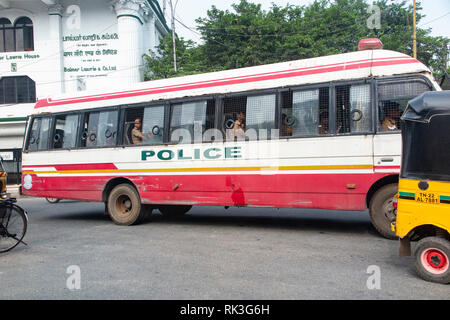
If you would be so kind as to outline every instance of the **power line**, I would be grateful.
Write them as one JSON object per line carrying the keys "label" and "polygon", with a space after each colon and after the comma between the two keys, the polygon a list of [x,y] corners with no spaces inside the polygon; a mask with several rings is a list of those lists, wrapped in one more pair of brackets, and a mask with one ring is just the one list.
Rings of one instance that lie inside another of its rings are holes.
{"label": "power line", "polygon": [[450,15],[450,11],[445,14],[437,18],[423,24],[422,23],[422,27],[426,25],[430,24],[440,19],[449,15]]}
{"label": "power line", "polygon": [[[286,36],[297,35],[299,31],[274,33],[270,34],[265,33],[265,34],[234,32],[238,30],[236,30],[231,27],[217,28],[212,28],[202,27],[198,28],[190,27],[183,23],[183,22],[176,18],[175,20],[179,23],[186,28],[199,35],[204,36],[196,29],[209,30],[214,31],[215,34],[235,36],[242,36],[275,37]],[[362,21],[355,21],[350,25],[347,23],[331,24],[327,24],[328,29],[336,29],[337,27],[344,26],[349,27],[348,29],[352,28],[358,25]],[[342,32],[342,29],[335,32]],[[223,33],[218,31],[223,30]],[[248,25],[243,27],[249,27]]]}

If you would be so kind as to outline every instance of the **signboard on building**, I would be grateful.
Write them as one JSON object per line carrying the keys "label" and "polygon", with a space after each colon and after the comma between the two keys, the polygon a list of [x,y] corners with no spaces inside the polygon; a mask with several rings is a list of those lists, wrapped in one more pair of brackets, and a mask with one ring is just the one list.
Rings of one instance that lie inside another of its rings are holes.
{"label": "signboard on building", "polygon": [[[120,45],[115,13],[107,11],[102,7],[97,8],[98,4],[89,2],[78,5],[70,4],[65,7],[65,15],[62,22],[63,26],[62,42],[63,50],[63,69],[65,81],[69,83],[67,88],[72,88],[76,87],[76,90],[80,90],[87,79],[90,81],[96,78],[104,78],[117,70],[118,56]],[[104,14],[97,14],[100,12]]]}
{"label": "signboard on building", "polygon": [[11,150],[11,152],[0,152],[0,156],[3,160],[4,161],[13,161],[14,159],[14,154]]}

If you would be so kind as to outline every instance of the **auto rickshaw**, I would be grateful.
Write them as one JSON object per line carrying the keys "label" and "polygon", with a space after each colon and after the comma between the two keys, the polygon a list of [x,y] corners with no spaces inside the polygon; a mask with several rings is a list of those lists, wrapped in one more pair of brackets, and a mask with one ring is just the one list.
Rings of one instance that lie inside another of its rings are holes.
{"label": "auto rickshaw", "polygon": [[399,184],[396,221],[392,223],[392,228],[400,239],[399,257],[411,255],[411,241],[417,241],[414,252],[416,269],[420,277],[428,281],[440,283],[450,283],[450,90],[439,92],[428,92],[410,101],[402,117],[402,140],[403,144],[401,170]]}
{"label": "auto rickshaw", "polygon": [[6,182],[7,174],[2,162],[2,158],[0,156],[0,253],[8,252],[14,248],[20,243],[27,245],[23,240],[27,230],[28,219],[26,211],[16,204],[16,199],[7,197],[9,196],[6,192]]}
{"label": "auto rickshaw", "polygon": [[5,171],[3,164],[1,156],[0,159],[0,200],[6,199],[7,198],[6,189],[6,180],[7,176],[6,169]]}

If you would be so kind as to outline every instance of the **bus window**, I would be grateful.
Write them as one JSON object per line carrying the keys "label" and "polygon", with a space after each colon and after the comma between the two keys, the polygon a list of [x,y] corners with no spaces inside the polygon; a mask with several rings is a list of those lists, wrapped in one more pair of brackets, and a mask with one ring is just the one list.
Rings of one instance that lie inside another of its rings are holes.
{"label": "bus window", "polygon": [[55,121],[55,129],[53,137],[53,149],[68,148],[72,148],[76,147],[76,138],[78,123],[78,114],[73,114],[71,115],[60,115],[56,116]]}
{"label": "bus window", "polygon": [[336,133],[340,134],[345,133],[366,133],[371,131],[371,120],[372,118],[371,105],[370,84],[357,84],[351,85],[336,86],[335,90],[336,106]]}
{"label": "bus window", "polygon": [[48,149],[50,134],[51,119],[48,117],[42,118],[41,125],[39,133],[38,150],[44,150]]}
{"label": "bus window", "polygon": [[281,137],[292,136],[292,126],[293,124],[291,123],[292,117],[292,91],[286,91],[281,93],[281,97],[280,101],[281,105],[281,118],[280,135]]}
{"label": "bus window", "polygon": [[291,92],[283,92],[281,98],[281,136],[290,136],[294,137],[307,136],[311,136],[329,133],[329,87],[324,87],[322,88],[302,90]]}
{"label": "bus window", "polygon": [[86,113],[83,124],[83,131],[81,139],[81,147],[93,147],[112,146],[116,145],[117,137],[117,133],[118,111],[104,111],[102,112],[94,112]]}
{"label": "bus window", "polygon": [[28,140],[28,144],[26,150],[31,151],[44,150],[48,149],[48,145],[50,128],[50,118],[46,117],[44,118],[34,118]]}
{"label": "bus window", "polygon": [[335,89],[336,113],[336,133],[346,133],[350,132],[349,118],[350,112],[349,108],[350,100],[349,102],[350,90],[350,85],[343,86],[337,86]]}
{"label": "bus window", "polygon": [[319,90],[317,89],[311,90],[297,91],[293,93],[292,115],[296,120],[296,125],[293,126],[293,136],[299,136],[318,135],[318,126],[319,104]]}
{"label": "bus window", "polygon": [[124,135],[123,144],[163,144],[164,124],[164,108],[163,104],[158,106],[154,106],[137,108],[127,109],[125,114]]}
{"label": "bus window", "polygon": [[276,98],[276,94],[267,94],[265,95],[232,97],[224,99],[224,107],[223,128],[226,134],[227,140],[243,140],[247,138],[250,140],[257,140],[258,138],[261,140],[267,139],[271,134],[271,129],[275,129],[275,118]]}
{"label": "bus window", "polygon": [[143,136],[143,144],[163,144],[164,126],[164,105],[158,106],[146,107],[144,111],[142,132]]}
{"label": "bus window", "polygon": [[126,109],[125,116],[124,130],[123,137],[123,144],[129,145],[136,144],[142,144],[142,126],[144,110],[144,107],[140,108],[134,108]]}
{"label": "bus window", "polygon": [[222,126],[226,136],[226,140],[232,141],[237,140],[245,140],[246,120],[246,114],[247,96],[239,96],[237,97],[224,98],[223,103],[223,126]]}
{"label": "bus window", "polygon": [[363,84],[359,85],[352,85],[350,88],[350,131],[353,133],[366,133],[371,131],[372,127],[371,96],[370,92],[371,88],[371,84]]}
{"label": "bus window", "polygon": [[418,79],[409,80],[405,80],[401,82],[382,82],[378,84],[378,114],[379,118],[378,125],[378,131],[384,132],[400,130],[400,117],[403,113],[407,105],[408,101],[418,96],[427,91],[430,91],[430,87],[425,81]]}
{"label": "bus window", "polygon": [[171,105],[170,132],[170,141],[177,143],[184,143],[201,142],[205,131],[214,127],[215,101],[211,99],[212,100],[207,100],[191,102],[176,103]]}
{"label": "bus window", "polygon": [[[268,139],[266,138],[271,136],[271,129],[275,128],[275,118],[276,96],[275,94],[268,94],[270,95],[250,96],[247,98],[246,115],[246,130],[250,130],[254,129],[258,136],[260,140]],[[251,139],[253,135],[249,134],[249,138]]]}

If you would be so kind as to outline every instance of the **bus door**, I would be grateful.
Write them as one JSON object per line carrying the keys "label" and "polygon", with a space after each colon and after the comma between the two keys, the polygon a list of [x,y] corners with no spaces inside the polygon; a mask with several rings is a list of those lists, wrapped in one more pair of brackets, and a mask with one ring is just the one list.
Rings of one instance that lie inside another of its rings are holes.
{"label": "bus door", "polygon": [[375,172],[399,172],[400,168],[401,155],[401,127],[400,118],[406,108],[408,101],[431,89],[430,85],[420,76],[414,76],[416,77],[402,78],[382,79],[377,81],[376,92],[377,90],[376,111],[376,129],[377,133],[374,137],[374,162]]}

